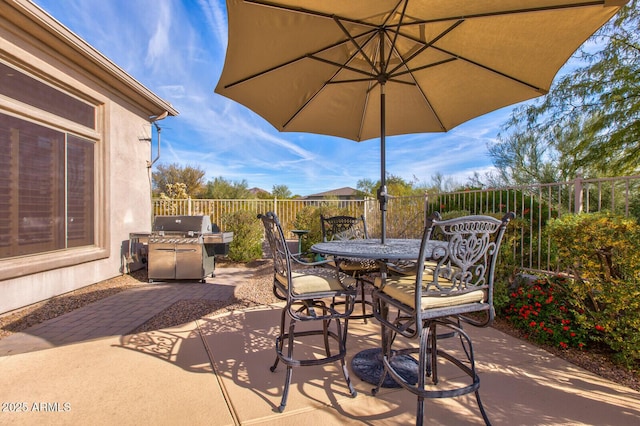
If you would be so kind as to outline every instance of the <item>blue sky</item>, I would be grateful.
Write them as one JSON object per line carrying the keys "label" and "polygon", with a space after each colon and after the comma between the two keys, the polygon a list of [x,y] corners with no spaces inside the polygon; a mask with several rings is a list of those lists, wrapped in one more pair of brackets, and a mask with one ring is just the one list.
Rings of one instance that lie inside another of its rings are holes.
{"label": "blue sky", "polygon": [[[206,181],[220,176],[231,181],[246,181],[249,187],[258,187],[271,191],[274,185],[287,185],[293,194],[307,195],[347,186],[356,187],[358,180],[365,178],[378,181],[380,177],[380,161],[379,140],[374,139],[359,143],[339,138],[299,133],[280,133],[260,117],[241,105],[213,92],[223,66],[227,41],[226,11],[224,1],[212,0],[34,0],[34,2],[158,95],[172,104],[181,114],[161,121],[162,141],[160,163],[196,166],[206,171]],[[432,175],[439,173],[462,184],[476,171],[483,175],[493,167],[486,146],[494,141],[501,125],[506,121],[513,107],[507,107],[465,123],[447,133],[410,135],[387,137],[387,172],[407,180],[430,184]]]}

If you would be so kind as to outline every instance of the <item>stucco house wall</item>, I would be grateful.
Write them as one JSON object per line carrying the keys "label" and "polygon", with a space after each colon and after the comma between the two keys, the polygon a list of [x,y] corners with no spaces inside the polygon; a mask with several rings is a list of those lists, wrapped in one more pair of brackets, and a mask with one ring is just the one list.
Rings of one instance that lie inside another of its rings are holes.
{"label": "stucco house wall", "polygon": [[169,117],[179,114],[170,104],[157,96],[53,18],[27,0],[0,0],[0,62],[37,78],[96,107],[96,130],[88,130],[66,120],[61,120],[0,94],[0,113],[47,125],[94,140],[94,245],[0,259],[0,314],[122,274],[127,271],[122,252],[127,246],[130,232],[149,231],[151,227],[150,176],[151,145],[156,143],[149,118],[167,112]]}

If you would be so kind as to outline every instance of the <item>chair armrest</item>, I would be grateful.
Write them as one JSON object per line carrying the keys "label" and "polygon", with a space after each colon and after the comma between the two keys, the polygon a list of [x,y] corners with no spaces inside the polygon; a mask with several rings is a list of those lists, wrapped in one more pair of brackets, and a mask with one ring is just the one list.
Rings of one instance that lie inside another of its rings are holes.
{"label": "chair armrest", "polygon": [[414,261],[399,261],[395,262],[389,262],[385,263],[385,267],[388,273],[400,275],[415,275],[417,272],[417,263]]}

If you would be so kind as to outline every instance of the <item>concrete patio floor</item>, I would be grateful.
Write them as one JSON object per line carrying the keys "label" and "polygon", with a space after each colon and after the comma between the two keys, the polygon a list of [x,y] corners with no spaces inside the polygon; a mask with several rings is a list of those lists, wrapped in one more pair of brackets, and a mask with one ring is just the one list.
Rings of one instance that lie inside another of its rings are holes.
{"label": "concrete patio floor", "polygon": [[[0,425],[159,424],[219,425],[254,424],[298,425],[355,424],[389,425],[415,423],[415,396],[401,389],[384,389],[375,397],[370,394],[372,386],[351,375],[358,396],[350,397],[338,365],[298,368],[294,370],[288,404],[284,413],[277,413],[283,388],[285,369],[281,366],[273,373],[269,371],[275,357],[274,340],[279,322],[278,306],[265,306],[204,318],[176,327],[130,335],[126,333],[153,315],[180,298],[202,297],[203,293],[229,294],[235,284],[247,276],[245,271],[222,268],[204,284],[162,284],[126,291],[4,339],[0,340]],[[531,345],[491,328],[471,329],[481,383],[481,394],[486,411],[494,425],[640,425],[640,393],[603,379]],[[442,425],[483,424],[474,397],[470,395],[451,399],[426,401],[425,422]],[[379,328],[375,321],[354,320],[349,323],[348,362],[356,352],[379,346]]]}

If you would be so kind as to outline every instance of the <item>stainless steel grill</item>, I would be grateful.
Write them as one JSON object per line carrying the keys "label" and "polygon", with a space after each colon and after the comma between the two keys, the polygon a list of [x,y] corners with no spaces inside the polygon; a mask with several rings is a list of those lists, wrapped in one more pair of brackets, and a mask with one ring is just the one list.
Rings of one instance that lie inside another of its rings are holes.
{"label": "stainless steel grill", "polygon": [[[233,239],[233,232],[220,232],[218,226],[211,223],[210,217],[206,215],[200,216],[157,216],[154,221],[152,232],[148,234],[148,278],[150,283],[156,280],[181,280],[197,279],[204,282],[207,276],[214,276],[215,266],[215,255],[226,253],[228,245]],[[133,234],[140,240],[141,232]]]}

